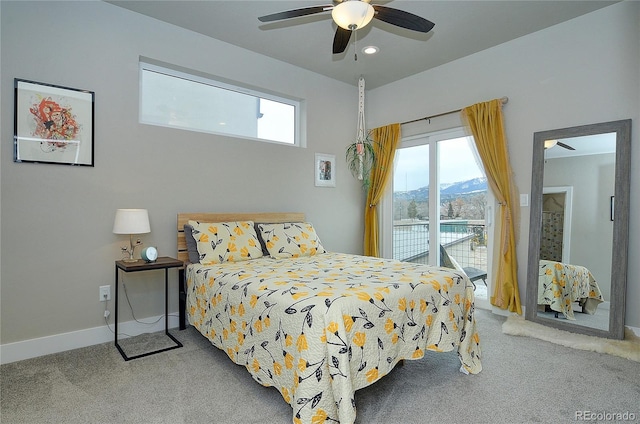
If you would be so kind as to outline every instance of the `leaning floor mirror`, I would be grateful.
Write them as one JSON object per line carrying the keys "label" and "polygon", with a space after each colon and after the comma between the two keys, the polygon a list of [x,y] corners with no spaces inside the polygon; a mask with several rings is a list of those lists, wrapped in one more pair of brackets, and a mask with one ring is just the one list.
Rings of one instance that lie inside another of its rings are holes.
{"label": "leaning floor mirror", "polygon": [[616,339],[624,339],[625,295],[626,291],[630,181],[631,120],[623,120],[538,132],[534,133],[530,219],[530,229],[525,317],[529,320],[563,330],[595,336]]}

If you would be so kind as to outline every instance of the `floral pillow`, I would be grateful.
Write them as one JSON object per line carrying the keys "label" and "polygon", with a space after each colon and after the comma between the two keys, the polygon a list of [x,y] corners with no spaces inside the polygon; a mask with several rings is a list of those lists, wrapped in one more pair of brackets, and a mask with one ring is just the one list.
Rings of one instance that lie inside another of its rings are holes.
{"label": "floral pillow", "polygon": [[238,262],[258,258],[263,256],[262,250],[252,221],[205,223],[190,220],[188,224],[193,227],[192,234],[196,241],[200,264],[208,265],[226,262]]}
{"label": "floral pillow", "polygon": [[286,258],[308,256],[312,256],[321,253],[326,253],[312,224],[305,222],[299,222],[295,223],[265,224],[258,224],[260,234],[265,243],[270,256],[273,258]]}

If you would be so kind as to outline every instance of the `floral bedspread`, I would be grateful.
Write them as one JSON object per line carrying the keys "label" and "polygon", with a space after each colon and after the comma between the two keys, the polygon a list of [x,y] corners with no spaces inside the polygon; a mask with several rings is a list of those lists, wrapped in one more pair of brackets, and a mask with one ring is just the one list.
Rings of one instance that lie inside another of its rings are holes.
{"label": "floral bedspread", "polygon": [[593,313],[598,304],[604,301],[602,294],[594,277],[588,269],[582,266],[566,264],[547,260],[541,260],[539,268],[538,305],[548,305],[552,310],[562,313],[568,320],[575,320],[572,303],[579,301],[587,304],[585,311]]}
{"label": "floral bedspread", "polygon": [[243,365],[261,385],[276,387],[293,409],[294,423],[354,422],[356,416],[355,391],[373,383],[391,371],[401,359],[421,359],[427,351],[443,352],[456,350],[462,365],[461,371],[475,374],[481,371],[481,354],[474,316],[473,284],[464,276],[448,269],[384,259],[336,253],[327,253],[308,257],[275,260],[267,257],[247,261],[206,266],[195,264],[187,268],[187,313],[189,321],[217,347],[225,351],[236,364]]}

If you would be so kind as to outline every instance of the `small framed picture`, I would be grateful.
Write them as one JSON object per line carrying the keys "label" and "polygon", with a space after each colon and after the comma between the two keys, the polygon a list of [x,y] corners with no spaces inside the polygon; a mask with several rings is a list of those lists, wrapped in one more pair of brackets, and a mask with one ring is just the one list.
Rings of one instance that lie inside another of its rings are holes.
{"label": "small framed picture", "polygon": [[94,92],[23,80],[15,78],[14,162],[26,162],[94,166]]}
{"label": "small framed picture", "polygon": [[315,186],[324,187],[336,187],[336,164],[335,155],[315,153]]}

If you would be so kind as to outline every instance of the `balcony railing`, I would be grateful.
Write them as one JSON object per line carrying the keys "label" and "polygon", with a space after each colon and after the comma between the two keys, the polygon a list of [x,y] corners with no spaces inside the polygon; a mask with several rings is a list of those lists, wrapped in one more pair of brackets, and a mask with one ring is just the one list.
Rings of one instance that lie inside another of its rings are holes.
{"label": "balcony railing", "polygon": [[[440,225],[440,244],[448,256],[456,261],[472,279],[479,279],[486,278],[487,266],[487,251],[486,247],[487,235],[484,221],[472,220],[441,220]],[[393,258],[404,261],[429,264],[429,221],[396,221],[393,227]],[[443,259],[441,253],[441,265],[444,266]]]}

